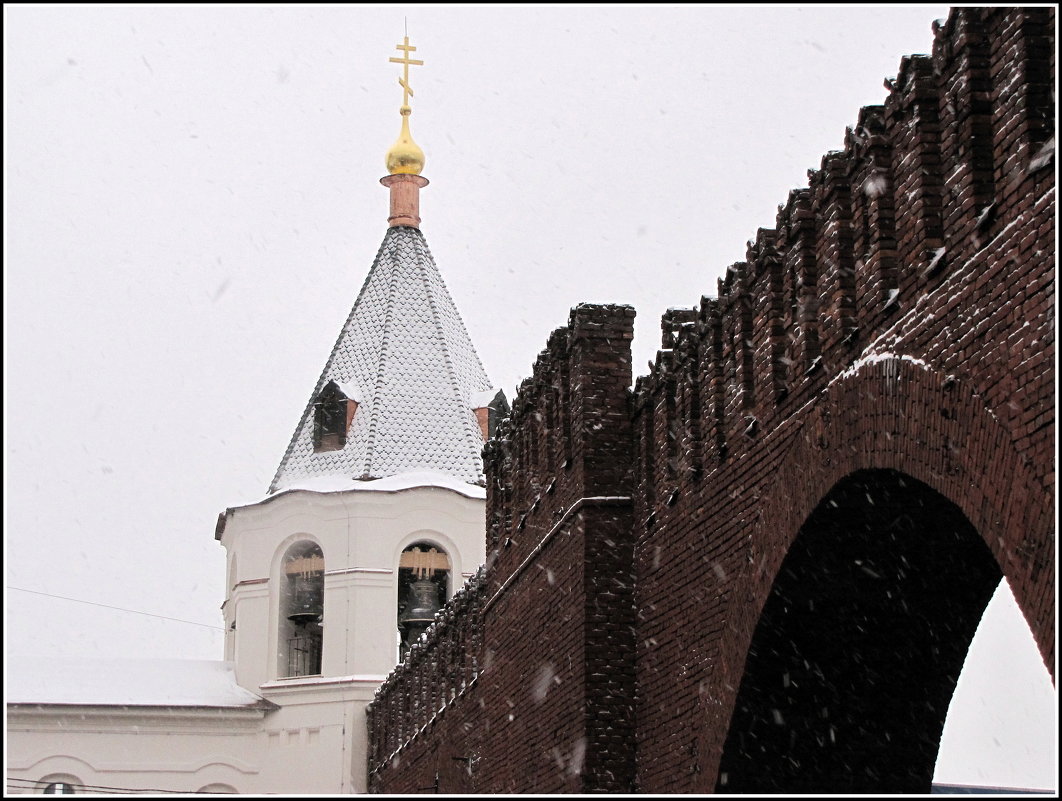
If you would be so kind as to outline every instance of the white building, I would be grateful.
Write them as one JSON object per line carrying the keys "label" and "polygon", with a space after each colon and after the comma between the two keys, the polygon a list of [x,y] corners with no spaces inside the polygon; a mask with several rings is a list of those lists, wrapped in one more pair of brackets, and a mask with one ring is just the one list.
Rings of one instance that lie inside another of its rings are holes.
{"label": "white building", "polygon": [[[418,226],[423,155],[408,135],[409,106],[403,105],[403,132],[389,154],[390,227],[263,501],[226,509],[219,517],[215,535],[227,552],[225,661],[55,661],[35,667],[33,675],[9,680],[7,691],[8,792],[152,791],[329,794],[366,791],[367,736],[364,709],[409,642],[427,626],[434,611],[483,563],[485,527],[481,448],[506,400],[492,389]],[[408,87],[409,48],[400,46]]]}

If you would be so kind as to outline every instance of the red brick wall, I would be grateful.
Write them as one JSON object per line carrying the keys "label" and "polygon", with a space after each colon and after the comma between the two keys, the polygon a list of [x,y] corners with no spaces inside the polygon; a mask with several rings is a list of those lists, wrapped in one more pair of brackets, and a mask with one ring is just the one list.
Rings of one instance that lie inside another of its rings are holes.
{"label": "red brick wall", "polygon": [[[760,230],[743,264],[735,265],[720,284],[718,299],[703,301],[695,327],[664,322],[664,347],[651,374],[638,380],[636,431],[644,432],[640,450],[636,606],[639,612],[637,743],[639,788],[649,791],[710,792],[717,788],[718,770],[753,634],[791,543],[831,487],[858,469],[889,468],[918,479],[956,505],[982,536],[1013,588],[1048,666],[1054,660],[1054,161],[1038,159],[1053,123],[1051,9],[956,11],[938,34],[933,56],[905,59],[884,108],[865,108],[842,153],[827,155],[808,189],[792,193],[773,230]],[[678,474],[667,469],[669,433],[677,429],[702,446],[682,449]],[[936,741],[908,772],[931,777]],[[696,420],[672,398],[701,398]],[[923,725],[942,726],[946,702]]]}
{"label": "red brick wall", "polygon": [[[432,786],[455,792],[637,790],[646,792],[927,790],[947,703],[979,615],[1000,575],[1007,576],[1048,667],[1054,664],[1055,162],[1053,152],[1054,9],[963,8],[938,27],[932,55],[903,58],[884,106],[863,108],[841,152],[827,154],[805,188],[791,192],[772,229],[761,229],[710,299],[664,315],[662,350],[629,397],[630,308],[580,306],[552,337],[514,403],[512,417],[487,446],[487,566],[476,656],[485,666],[472,690],[392,758],[374,750],[372,788],[390,793]],[[824,620],[843,633],[844,651],[818,672],[776,652],[791,641],[820,656],[834,653]],[[838,605],[846,581],[851,615],[806,617],[788,633],[789,610]],[[797,735],[840,737],[833,761],[795,745]],[[849,531],[855,556],[822,574],[832,539]],[[850,714],[832,719],[815,703],[825,693]],[[797,689],[778,697],[775,684],[793,679],[792,671],[809,670]],[[452,755],[475,757],[471,774],[454,775]],[[397,704],[404,689],[395,683],[382,697]],[[921,625],[945,609],[950,625]],[[893,745],[869,748],[868,730]],[[905,541],[893,524],[917,533]],[[433,680],[418,668],[420,686]]]}
{"label": "red brick wall", "polygon": [[[474,609],[446,611],[446,620],[465,624],[463,636],[447,639],[445,624],[429,630],[426,643],[387,681],[370,710],[370,785],[375,791],[404,793],[438,786],[440,792],[575,792],[630,789],[634,774],[633,731],[634,666],[633,551],[631,528],[630,342],[633,335],[633,309],[623,306],[580,306],[573,310],[568,326],[555,332],[514,401],[511,415],[485,449],[487,472],[488,566],[476,587]],[[438,703],[420,704],[420,699],[436,682],[444,641],[450,649],[474,652],[476,680],[438,714]],[[416,709],[407,712],[410,693],[418,700]]]}

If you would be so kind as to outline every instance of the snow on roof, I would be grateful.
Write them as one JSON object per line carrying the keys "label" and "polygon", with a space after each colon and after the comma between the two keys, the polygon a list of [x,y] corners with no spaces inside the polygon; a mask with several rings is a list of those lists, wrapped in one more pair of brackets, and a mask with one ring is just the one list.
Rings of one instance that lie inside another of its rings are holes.
{"label": "snow on roof", "polygon": [[336,382],[337,388],[348,398],[360,404],[364,402],[364,399],[360,391],[354,383],[354,382],[349,381],[347,382]]}
{"label": "snow on roof", "polygon": [[14,704],[233,707],[253,706],[262,702],[261,697],[237,685],[232,662],[201,660],[156,659],[28,658],[24,656],[6,660],[6,703]]}
{"label": "snow on roof", "polygon": [[479,392],[473,393],[469,398],[469,406],[473,409],[478,409],[487,407],[495,398],[500,390],[496,388],[492,388]]}
{"label": "snow on roof", "polygon": [[332,475],[293,479],[278,485],[273,494],[254,502],[240,505],[254,505],[284,492],[303,490],[323,493],[347,491],[382,492],[395,492],[403,490],[425,487],[441,488],[453,491],[473,499],[486,499],[486,490],[482,486],[468,483],[447,474],[433,471],[414,471],[375,480],[361,480],[339,475]]}
{"label": "snow on roof", "polygon": [[[362,478],[382,478],[412,471],[432,470],[469,482],[482,482],[482,433],[467,399],[492,387],[419,229],[398,225],[388,229],[373,264],[304,411],[269,489],[270,494],[304,479],[335,475]],[[360,402],[341,450],[313,452],[314,400],[330,379],[343,387],[357,387]]]}

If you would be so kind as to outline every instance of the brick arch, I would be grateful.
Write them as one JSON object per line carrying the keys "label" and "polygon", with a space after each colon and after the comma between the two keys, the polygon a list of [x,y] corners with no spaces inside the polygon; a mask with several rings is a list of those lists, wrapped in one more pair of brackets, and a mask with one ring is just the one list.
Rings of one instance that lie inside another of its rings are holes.
{"label": "brick arch", "polygon": [[[866,359],[840,376],[797,416],[797,434],[791,432],[776,471],[754,491],[759,500],[747,547],[746,569],[734,580],[730,622],[721,644],[720,673],[713,685],[723,689],[717,702],[707,709],[712,731],[704,745],[700,776],[714,787],[718,779],[725,737],[730,728],[750,646],[780,572],[800,533],[834,491],[854,475],[887,474],[910,477],[924,495],[934,495],[954,508],[954,515],[968,522],[990,552],[998,572],[1007,577],[1049,669],[1054,655],[1053,572],[1029,557],[1027,542],[1052,538],[1052,496],[1037,483],[1002,424],[963,379],[944,374],[911,357],[887,354]],[[962,659],[991,591],[973,612],[973,624],[961,645]]]}

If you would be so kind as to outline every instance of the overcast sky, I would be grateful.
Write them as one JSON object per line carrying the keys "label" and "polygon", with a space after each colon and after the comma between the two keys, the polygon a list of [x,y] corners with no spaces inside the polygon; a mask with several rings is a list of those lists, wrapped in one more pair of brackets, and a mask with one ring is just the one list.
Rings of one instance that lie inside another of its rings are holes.
{"label": "overcast sky", "polygon": [[[399,133],[399,67],[388,62],[405,24],[425,66],[412,69],[414,138],[426,153],[422,230],[490,376],[510,397],[549,335],[577,302],[625,302],[636,306],[635,375],[643,374],[659,343],[659,315],[670,306],[696,306],[759,228],[773,226],[777,207],[829,150],[839,148],[861,105],[881,103],[901,56],[931,49],[933,20],[947,16],[946,6],[861,7],[547,6],[52,7],[4,5],[5,215],[5,662],[27,665],[26,654],[221,658],[224,554],[212,535],[219,511],[262,498],[386,229],[385,153]],[[989,616],[1000,621],[974,643],[985,675],[964,672],[938,765],[938,781],[1056,788],[1057,696],[1005,586]],[[155,617],[53,598],[50,594],[150,613]]]}

